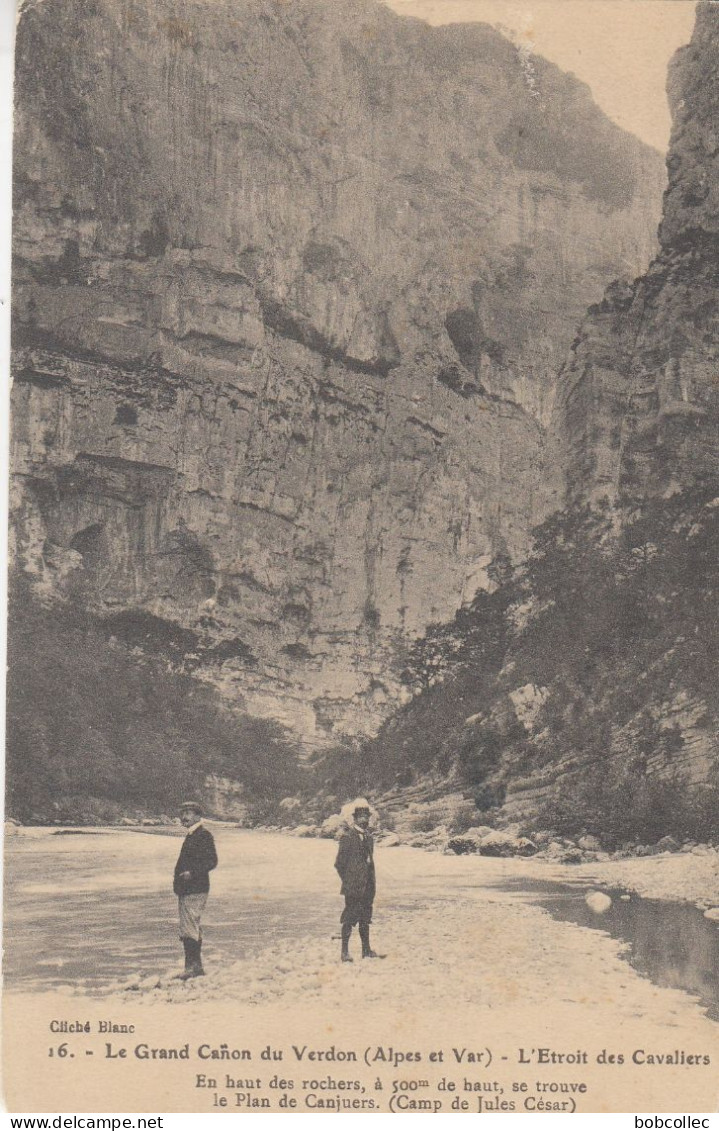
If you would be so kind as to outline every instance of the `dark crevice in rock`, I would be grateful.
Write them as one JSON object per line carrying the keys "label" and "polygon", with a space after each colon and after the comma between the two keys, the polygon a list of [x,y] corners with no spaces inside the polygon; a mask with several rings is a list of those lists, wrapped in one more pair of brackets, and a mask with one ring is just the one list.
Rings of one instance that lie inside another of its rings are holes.
{"label": "dark crevice in rock", "polygon": [[128,609],[101,619],[100,623],[108,633],[129,646],[134,646],[155,653],[182,655],[196,653],[200,639],[196,633],[178,624],[145,611]]}
{"label": "dark crevice in rock", "polygon": [[282,652],[290,658],[298,660],[307,660],[311,659],[313,655],[307,647],[300,642],[296,642],[287,645],[282,648]]}
{"label": "dark crevice in rock", "polygon": [[295,341],[330,361],[337,362],[352,371],[369,375],[385,377],[399,364],[399,357],[383,358],[367,361],[352,356],[342,348],[331,344],[328,339],[306,320],[291,312],[274,300],[261,296],[260,303],[264,325],[280,336]]}
{"label": "dark crevice in rock", "polygon": [[115,418],[115,423],[125,426],[133,426],[137,424],[138,420],[137,410],[133,406],[126,404],[122,404],[117,407]]}
{"label": "dark crevice in rock", "polygon": [[203,332],[191,331],[177,339],[185,345],[196,345],[200,352],[210,352],[216,356],[227,358],[231,360],[237,357],[238,350],[247,349],[247,343],[241,340],[233,340],[211,332]]}
{"label": "dark crevice in rock", "polygon": [[157,258],[162,256],[170,244],[170,233],[166,217],[160,211],[156,211],[153,216],[150,228],[142,232],[139,242],[140,255],[144,258]]}
{"label": "dark crevice in rock", "polygon": [[159,473],[172,478],[176,473],[175,469],[166,466],[142,462],[119,457],[84,452],[80,452],[76,457],[76,463],[94,464],[117,471],[136,473]]}
{"label": "dark crevice in rock", "polygon": [[257,666],[257,660],[249,646],[239,637],[225,640],[202,652],[202,663],[221,665],[230,660],[239,661],[248,666],[253,667]]}
{"label": "dark crevice in rock", "polygon": [[243,500],[236,505],[240,508],[244,508],[271,516],[273,518],[281,521],[293,526],[295,525],[294,519],[277,511],[271,509],[271,507],[266,507],[248,500]]}
{"label": "dark crevice in rock", "polygon": [[407,422],[415,425],[424,431],[437,441],[440,442],[446,437],[446,433],[435,428],[427,422],[420,419],[412,415],[407,418]]}
{"label": "dark crevice in rock", "polygon": [[75,338],[67,339],[59,334],[42,329],[30,323],[23,323],[16,318],[13,323],[12,336],[12,349],[38,349],[68,361],[102,365],[121,382],[124,375],[143,375],[154,381],[161,380],[165,389],[169,389],[174,397],[178,389],[188,386],[187,377],[162,366],[153,364],[151,359],[118,359],[102,352],[80,346]]}
{"label": "dark crevice in rock", "polygon": [[[251,572],[247,570],[243,570],[239,574],[235,575],[237,581],[250,588],[263,593],[271,593],[271,589],[265,585]],[[224,591],[228,592],[230,588],[234,589],[235,595],[239,600],[239,593],[234,586],[224,586]]]}
{"label": "dark crevice in rock", "polygon": [[460,360],[467,369],[474,370],[484,354],[496,364],[500,366],[505,362],[505,348],[501,343],[490,337],[483,330],[481,318],[476,310],[462,307],[448,313],[445,319],[445,327]]}
{"label": "dark crevice in rock", "polygon": [[67,389],[72,387],[71,379],[62,374],[30,368],[26,366],[19,370],[14,376],[14,383],[20,385],[27,384],[43,389]]}
{"label": "dark crevice in rock", "polygon": [[34,280],[42,284],[87,286],[88,281],[88,273],[83,267],[82,260],[77,240],[67,240],[62,255],[54,260],[46,259],[38,263],[28,263],[30,272]]}
{"label": "dark crevice in rock", "polygon": [[75,533],[70,541],[69,548],[78,552],[85,557],[99,553],[101,540],[105,527],[105,523],[94,523]]}
{"label": "dark crevice in rock", "polygon": [[438,382],[465,399],[469,399],[478,396],[488,396],[487,391],[481,384],[465,378],[456,365],[448,365],[441,368],[436,376]]}

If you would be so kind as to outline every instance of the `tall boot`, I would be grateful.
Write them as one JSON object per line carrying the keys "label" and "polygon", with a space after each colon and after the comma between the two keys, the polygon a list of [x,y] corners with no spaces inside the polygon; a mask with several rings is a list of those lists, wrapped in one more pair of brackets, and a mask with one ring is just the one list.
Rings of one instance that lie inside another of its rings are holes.
{"label": "tall boot", "polygon": [[352,927],[343,924],[341,928],[341,961],[346,962],[351,962],[353,961],[349,953],[349,940],[351,935]]}
{"label": "tall boot", "polygon": [[202,945],[202,938],[194,942],[193,966],[192,977],[203,976],[205,973],[202,963],[201,955]]}
{"label": "tall boot", "polygon": [[184,971],[174,976],[175,979],[185,980],[190,977],[193,965],[193,940],[188,937],[181,937],[184,949]]}
{"label": "tall boot", "polygon": [[362,947],[362,958],[375,958],[379,956],[371,949],[370,942],[370,931],[368,923],[359,923],[359,931]]}
{"label": "tall boot", "polygon": [[189,950],[189,964],[188,968],[184,974],[179,976],[184,980],[191,979],[205,974],[201,959],[201,950],[202,944],[201,940],[187,939]]}

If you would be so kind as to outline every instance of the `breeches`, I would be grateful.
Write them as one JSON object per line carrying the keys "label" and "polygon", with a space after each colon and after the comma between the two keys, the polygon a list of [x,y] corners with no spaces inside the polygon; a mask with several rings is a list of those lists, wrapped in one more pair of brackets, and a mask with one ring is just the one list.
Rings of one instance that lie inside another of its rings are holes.
{"label": "breeches", "polygon": [[189,938],[199,942],[202,937],[200,919],[208,898],[207,893],[194,893],[178,897],[179,915],[179,926],[180,938]]}
{"label": "breeches", "polygon": [[345,896],[345,906],[341,915],[341,924],[352,927],[358,924],[362,925],[371,923],[372,919],[373,902],[373,898],[362,897]]}

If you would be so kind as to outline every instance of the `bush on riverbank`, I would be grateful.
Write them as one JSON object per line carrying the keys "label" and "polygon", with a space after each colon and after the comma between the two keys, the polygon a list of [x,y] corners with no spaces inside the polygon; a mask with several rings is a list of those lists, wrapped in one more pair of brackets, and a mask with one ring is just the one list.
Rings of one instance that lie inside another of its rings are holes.
{"label": "bush on riverbank", "polygon": [[229,710],[212,688],[192,676],[174,669],[161,659],[112,639],[89,615],[72,606],[51,609],[40,607],[25,589],[14,588],[8,630],[7,813],[25,822],[110,823],[127,814],[151,815],[172,812],[183,796],[201,795],[208,774],[243,782],[248,794],[260,801],[282,797],[297,789],[299,778],[297,751],[277,724]]}
{"label": "bush on riverbank", "polygon": [[716,814],[719,809],[719,783],[715,773],[714,780],[703,785],[692,785],[683,774],[674,774],[665,778],[649,778],[639,764],[631,762],[615,768],[608,775],[604,766],[591,767],[585,775],[567,782],[561,793],[544,801],[537,814],[538,822],[562,836],[588,834],[599,837],[604,845],[612,849],[628,843],[651,845],[662,837],[686,838],[688,834],[698,841],[711,842],[717,838]]}

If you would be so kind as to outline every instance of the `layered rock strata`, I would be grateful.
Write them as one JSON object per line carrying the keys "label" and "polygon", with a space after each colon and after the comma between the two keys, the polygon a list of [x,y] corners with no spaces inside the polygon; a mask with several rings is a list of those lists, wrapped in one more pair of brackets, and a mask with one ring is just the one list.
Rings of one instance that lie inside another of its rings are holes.
{"label": "layered rock strata", "polygon": [[310,745],[372,730],[401,696],[399,676],[407,643],[472,597],[496,555],[523,556],[532,524],[550,507],[556,466],[544,462],[544,428],[553,407],[554,375],[581,313],[616,275],[635,274],[650,258],[663,178],[659,156],[610,124],[593,104],[586,87],[540,59],[530,59],[482,24],[432,29],[368,2],[131,0],[46,0],[23,11],[18,34],[16,79],[13,457],[13,517],[18,562],[43,600],[78,600],[130,647],[171,652],[246,709],[287,723]]}
{"label": "layered rock strata", "polygon": [[719,285],[719,75],[719,11],[714,3],[700,4],[693,41],[675,55],[667,82],[674,123],[668,162],[669,182],[659,234],[660,251],[647,272],[632,285],[620,282],[611,287],[583,324],[559,384],[555,428],[562,446],[570,500],[597,500],[603,497],[620,504],[665,496],[719,477],[719,313],[716,302]]}
{"label": "layered rock strata", "polygon": [[[612,716],[611,701],[617,703],[607,751],[627,767],[644,758],[646,776],[706,789],[717,788],[719,701],[712,672],[716,664],[719,472],[719,38],[719,5],[699,3],[693,41],[674,56],[667,81],[673,113],[673,129],[668,160],[669,181],[659,233],[660,251],[645,274],[632,285],[615,283],[584,321],[558,385],[554,433],[560,462],[565,466],[567,508],[595,508],[610,518],[603,546],[616,545],[625,569],[615,578],[631,613],[624,625],[608,625],[605,647],[616,668],[598,671],[594,696],[587,696],[588,723],[593,713]],[[576,755],[570,751],[563,757],[545,759],[543,770],[509,784],[510,809],[531,808],[560,793],[568,775],[576,770]],[[544,736],[549,745],[559,737],[550,731]]]}

